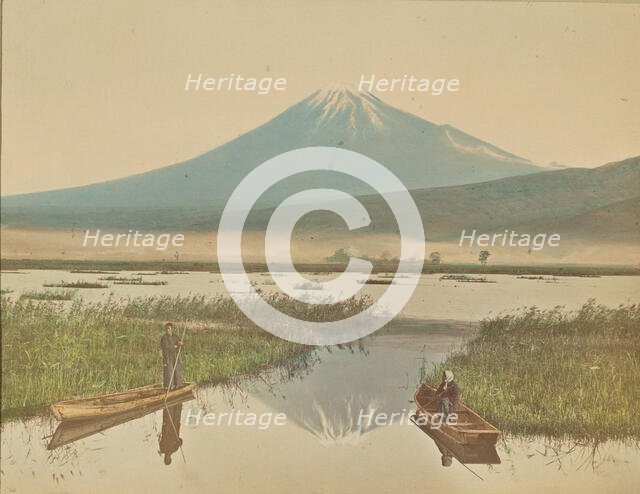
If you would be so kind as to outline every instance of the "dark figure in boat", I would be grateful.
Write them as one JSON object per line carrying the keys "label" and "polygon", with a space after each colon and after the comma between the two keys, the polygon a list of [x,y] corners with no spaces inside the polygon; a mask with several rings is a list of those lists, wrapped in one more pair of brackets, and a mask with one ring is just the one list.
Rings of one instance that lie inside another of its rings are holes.
{"label": "dark figure in boat", "polygon": [[164,408],[163,413],[163,421],[161,435],[159,441],[160,454],[164,454],[164,465],[170,465],[172,461],[171,455],[179,449],[183,443],[183,440],[179,437],[181,421],[182,403],[176,405]]}
{"label": "dark figure in boat", "polygon": [[182,386],[184,382],[182,363],[180,353],[180,348],[182,344],[178,337],[173,334],[173,326],[170,322],[165,325],[165,332],[160,341],[163,357],[163,386],[171,389]]}
{"label": "dark figure in boat", "polygon": [[454,378],[453,372],[449,370],[445,370],[442,377],[442,381],[436,392],[436,397],[440,399],[439,413],[442,413],[444,419],[451,413],[457,412],[461,399],[461,392],[459,387],[455,381]]}

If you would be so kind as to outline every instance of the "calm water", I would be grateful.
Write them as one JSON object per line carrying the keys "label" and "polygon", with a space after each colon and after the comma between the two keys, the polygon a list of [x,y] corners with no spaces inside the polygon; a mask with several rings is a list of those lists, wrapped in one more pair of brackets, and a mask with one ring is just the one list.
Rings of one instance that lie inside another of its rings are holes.
{"label": "calm water", "polygon": [[[542,440],[506,438],[496,449],[502,463],[493,465],[471,464],[464,466],[454,459],[451,467],[441,467],[441,454],[433,440],[412,424],[398,423],[378,427],[357,421],[361,409],[387,413],[413,409],[412,399],[423,357],[430,366],[471,334],[468,324],[442,323],[414,323],[376,334],[349,348],[318,351],[309,367],[269,372],[252,381],[231,386],[200,389],[197,399],[183,404],[178,434],[183,444],[179,450],[174,439],[171,465],[165,465],[163,452],[172,438],[165,413],[158,411],[50,451],[46,448],[58,424],[48,416],[4,424],[2,431],[2,492],[53,492],[57,493],[114,492],[233,492],[390,493],[394,492],[555,493],[635,493],[640,482],[640,453],[637,446],[610,442],[594,448],[567,443],[551,445]],[[184,425],[188,414],[198,411],[220,412],[286,413],[285,425],[274,425],[262,430],[252,425]]]}
{"label": "calm water", "polygon": [[[603,304],[614,306],[625,303],[637,302],[640,296],[640,276],[591,278],[563,277],[552,280],[527,280],[508,275],[486,275],[487,279],[496,283],[464,283],[440,280],[440,275],[423,275],[411,300],[402,312],[401,316],[432,320],[476,321],[491,315],[512,310],[519,307],[536,305],[541,308],[552,308],[559,305],[574,309],[592,298]],[[80,289],[77,294],[88,300],[99,301],[113,294],[114,298],[159,295],[213,295],[227,293],[220,275],[203,272],[194,272],[184,275],[165,275],[143,276],[144,281],[167,281],[167,286],[147,286],[117,285],[107,281],[100,282],[109,284],[108,289]],[[17,297],[23,292],[31,290],[60,290],[41,287],[44,283],[85,280],[94,281],[109,275],[87,274],[75,274],[65,271],[43,270],[23,270],[23,274],[3,273],[0,279],[3,289],[13,290],[10,296]],[[276,289],[268,275],[255,274],[253,278],[265,292]],[[364,285],[361,292],[378,298],[387,288],[383,285]],[[313,280],[327,281],[332,275],[304,275]],[[122,271],[116,276],[131,277],[135,273]]]}

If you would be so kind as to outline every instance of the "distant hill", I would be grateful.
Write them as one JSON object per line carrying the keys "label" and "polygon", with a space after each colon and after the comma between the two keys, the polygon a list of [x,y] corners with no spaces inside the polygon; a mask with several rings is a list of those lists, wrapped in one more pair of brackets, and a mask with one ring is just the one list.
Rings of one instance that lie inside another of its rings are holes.
{"label": "distant hill", "polygon": [[[432,241],[449,240],[460,236],[462,229],[469,231],[475,229],[483,233],[500,232],[506,229],[524,232],[563,232],[575,238],[587,238],[604,237],[622,240],[640,240],[639,214],[640,192],[640,156],[592,169],[565,169],[468,185],[411,191],[422,217],[427,238]],[[386,233],[397,231],[396,222],[383,198],[371,195],[359,198],[375,221],[362,231]],[[331,213],[315,212],[302,219],[299,225],[300,229],[326,232],[345,228],[343,221]],[[255,229],[263,229],[273,211],[265,210],[251,216],[247,227]]]}
{"label": "distant hill", "polygon": [[[410,190],[473,183],[538,172],[543,168],[448,125],[437,125],[386,104],[372,94],[352,92],[346,89],[330,89],[317,92],[291,107],[267,123],[199,157],[149,172],[93,185],[45,192],[2,197],[2,225],[15,227],[88,228],[157,228],[169,225],[183,229],[192,222],[193,215],[205,211],[211,214],[219,213],[237,184],[253,169],[268,159],[289,150],[310,146],[335,146],[359,152],[380,162],[396,174]],[[262,207],[275,206],[294,191],[316,186],[337,187],[354,195],[369,194],[372,190],[359,181],[336,174],[322,174],[318,172],[292,178],[273,188],[261,203]]]}
{"label": "distant hill", "polygon": [[568,219],[564,219],[555,224],[550,224],[558,231],[565,232],[575,238],[582,239],[615,240],[632,242],[636,243],[640,241],[640,196],[630,199],[624,200],[595,209]]}

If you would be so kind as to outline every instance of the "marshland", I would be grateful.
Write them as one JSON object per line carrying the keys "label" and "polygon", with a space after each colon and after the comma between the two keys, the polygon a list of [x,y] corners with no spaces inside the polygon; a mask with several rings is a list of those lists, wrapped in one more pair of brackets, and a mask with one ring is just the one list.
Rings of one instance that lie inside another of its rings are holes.
{"label": "marshland", "polygon": [[[84,268],[81,273],[50,270],[24,270],[2,274],[3,295],[2,304],[3,349],[3,418],[38,413],[54,400],[118,390],[158,381],[160,374],[160,355],[158,343],[164,321],[176,322],[178,334],[186,331],[184,364],[187,377],[202,384],[222,382],[297,358],[309,349],[275,338],[249,323],[226,292],[219,274],[178,270],[148,271],[154,274],[152,285],[139,285],[143,272],[113,271],[106,277],[103,269],[90,273]],[[548,393],[536,377],[551,378],[551,369],[558,371],[558,385],[571,388],[560,396],[573,399],[570,381],[580,383],[585,393],[605,390],[599,400],[578,401],[586,414],[598,415],[620,387],[638,384],[629,377],[637,361],[626,359],[619,348],[637,340],[637,313],[630,308],[638,277],[562,277],[550,286],[546,278],[524,279],[509,275],[482,275],[489,283],[452,283],[438,274],[423,275],[413,297],[400,316],[421,326],[421,321],[464,321],[471,327],[480,324],[479,339],[467,343],[470,356],[452,355],[447,365],[455,367],[465,391],[465,400],[510,433],[541,433],[553,431],[562,402],[557,403],[550,380]],[[349,300],[346,304],[311,306],[281,296],[268,273],[254,273],[253,281],[270,303],[284,312],[308,320],[334,320],[360,311],[386,289],[386,282],[404,283],[402,275],[393,280],[388,271],[374,275],[370,284],[363,285],[360,298]],[[576,409],[570,422],[565,416],[561,430],[576,436],[593,430],[593,421],[584,421]],[[308,287],[319,288],[333,274],[319,271],[307,273]],[[55,280],[64,286],[93,286],[105,278],[109,285],[100,289],[41,288]],[[524,403],[532,410],[545,410],[544,418],[519,412]],[[572,324],[592,329],[566,336]],[[530,305],[535,302],[539,309],[513,313],[516,307]],[[599,432],[618,438],[622,431],[607,427]],[[565,333],[541,331],[554,324],[564,328]],[[482,368],[481,363],[490,363],[506,371],[500,375],[495,368]],[[615,423],[615,412],[603,418],[605,424]],[[583,304],[593,297],[606,306]],[[620,303],[626,303],[626,308],[607,313]],[[133,280],[133,284],[112,284],[120,280]],[[572,311],[578,311],[580,318],[573,322]],[[546,367],[541,356],[553,358]],[[510,396],[519,403],[516,407],[506,399]],[[318,295],[329,298],[336,294],[322,292]],[[550,397],[540,402],[532,401],[539,396]],[[554,310],[561,299],[566,307]],[[602,382],[611,379],[614,384],[607,387]],[[531,393],[527,402],[520,393]],[[509,377],[509,368],[519,370]]]}
{"label": "marshland", "polygon": [[[315,489],[330,492],[358,492],[363,488],[392,493],[399,482],[418,491],[426,485],[448,485],[464,492],[513,492],[513,482],[517,482],[519,492],[535,494],[544,484],[566,491],[610,492],[624,485],[634,485],[640,465],[640,455],[634,443],[615,441],[599,442],[506,434],[498,446],[501,465],[468,465],[473,473],[456,461],[450,468],[441,467],[441,456],[434,442],[414,426],[396,423],[383,426],[357,421],[361,410],[388,414],[412,408],[411,398],[420,381],[420,367],[432,368],[479,333],[475,323],[446,321],[400,320],[351,346],[320,348],[245,378],[198,388],[197,399],[183,404],[180,436],[184,442],[168,468],[158,453],[158,439],[163,423],[162,411],[117,426],[52,451],[46,449],[58,424],[45,415],[6,422],[2,426],[2,466],[7,490],[29,484],[44,492],[62,488],[69,492],[109,492],[117,489],[135,460],[135,475],[128,477],[129,490],[180,490],[186,475],[193,475],[203,486],[215,484],[222,492],[238,492],[263,485],[265,476],[286,466],[290,473],[269,492],[289,492],[313,478]],[[252,428],[223,425],[186,424],[187,415],[201,413],[280,413],[286,415],[286,425],[258,431]],[[129,314],[162,318],[165,310],[171,310],[172,304],[142,304]],[[371,475],[371,465],[378,465],[383,475]],[[494,289],[498,284],[470,287]],[[239,479],[237,473],[239,467],[246,473]],[[100,472],[111,472],[119,475],[104,475]]]}
{"label": "marshland", "polygon": [[[99,394],[127,389],[159,381],[161,368],[160,337],[163,331],[163,322],[171,320],[188,347],[184,354],[184,368],[189,379],[203,385],[225,382],[236,376],[253,374],[274,365],[283,364],[308,352],[310,348],[280,339],[254,326],[228,297],[206,298],[202,296],[150,297],[89,303],[79,298],[67,306],[48,302],[54,300],[66,300],[50,292],[39,297],[32,295],[14,300],[3,296],[1,300],[2,346],[2,419],[39,413],[51,403],[66,398]],[[364,299],[352,299],[329,307],[324,311],[311,312],[305,304],[273,295],[269,299],[271,304],[300,318],[324,320],[345,318],[361,311],[368,301]]]}
{"label": "marshland", "polygon": [[[423,275],[409,304],[391,325],[349,346],[314,348],[292,344],[254,327],[240,314],[219,274],[201,270],[185,273],[185,268],[144,266],[125,271],[109,266],[110,273],[82,273],[45,269],[25,269],[2,273],[2,432],[2,470],[16,482],[36,482],[45,492],[52,478],[79,492],[93,489],[76,473],[82,469],[88,479],[99,475],[95,465],[118,472],[123,459],[136,458],[140,484],[179,488],[177,481],[155,456],[163,414],[159,412],[51,452],[45,448],[57,425],[46,412],[47,405],[59,399],[97,394],[160,381],[161,373],[160,337],[164,321],[172,321],[180,338],[184,334],[184,376],[200,384],[197,400],[184,407],[230,413],[237,409],[287,414],[286,426],[260,432],[261,448],[246,447],[257,439],[236,428],[188,426],[183,429],[185,463],[176,457],[172,469],[200,471],[204,480],[235,489],[237,481],[224,475],[242,464],[278,468],[263,451],[278,447],[278,461],[296,465],[297,471],[330,479],[338,461],[355,469],[354,454],[368,467],[383,458],[393,472],[388,488],[399,478],[422,487],[426,481],[450,482],[452,475],[440,466],[440,454],[431,440],[414,427],[392,425],[373,429],[356,427],[358,411],[373,409],[389,413],[412,409],[411,398],[421,379],[421,369],[436,379],[446,359],[457,375],[465,401],[506,433],[497,448],[503,465],[473,467],[493,493],[510,488],[514,476],[528,487],[543,481],[575,490],[587,485],[605,491],[612,475],[621,483],[630,482],[640,463],[637,445],[637,421],[625,408],[637,400],[637,310],[635,306],[638,276],[609,276],[598,270],[598,276],[560,276],[550,285],[546,272],[537,279],[518,279],[515,274],[481,273],[490,283],[457,283],[439,279],[444,272]],[[253,284],[280,309],[305,318],[336,319],[360,310],[389,287],[375,283],[362,285],[360,298],[320,313],[279,297],[274,281],[279,274],[252,273]],[[137,278],[148,273],[159,285],[118,285],[98,277]],[[44,288],[44,283],[108,283],[106,289]],[[304,274],[313,288],[336,274],[322,268]],[[477,479],[459,464],[453,464],[462,487],[473,489]],[[404,278],[382,270],[372,279],[403,284]],[[345,485],[353,492],[362,485],[349,475]],[[567,407],[563,416],[559,407],[577,399],[581,408]],[[61,290],[69,290],[70,300],[54,300]],[[259,472],[246,478],[244,486],[261,480]],[[626,391],[620,407],[606,405]],[[213,454],[221,467],[214,472],[209,465]],[[565,469],[581,469],[580,476],[562,474]],[[335,295],[324,289],[317,295],[330,298]],[[330,492],[338,486],[328,482],[325,486]],[[594,425],[603,413],[601,428]]]}
{"label": "marshland", "polygon": [[640,416],[635,411],[640,398],[640,306],[633,304],[609,308],[590,301],[577,310],[567,311],[556,308],[548,310],[532,308],[483,320],[476,336],[434,368],[427,380],[436,385],[444,369],[451,369],[463,390],[465,402],[509,435],[564,437],[582,440],[640,439]]}

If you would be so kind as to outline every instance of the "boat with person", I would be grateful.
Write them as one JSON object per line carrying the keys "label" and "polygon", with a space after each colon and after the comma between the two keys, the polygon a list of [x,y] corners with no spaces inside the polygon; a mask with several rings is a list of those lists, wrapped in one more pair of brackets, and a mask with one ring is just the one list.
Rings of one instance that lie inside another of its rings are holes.
{"label": "boat with person", "polygon": [[150,406],[145,406],[116,414],[81,420],[67,420],[59,423],[50,440],[47,446],[47,450],[53,450],[82,439],[86,438],[131,421],[136,420],[160,410],[171,409],[195,398],[189,394],[162,403]]}
{"label": "boat with person", "polygon": [[415,415],[411,417],[412,422],[431,438],[442,455],[443,466],[450,466],[450,458],[455,458],[462,464],[480,464],[491,465],[500,464],[501,461],[496,449],[495,445],[488,443],[481,443],[464,445],[456,442],[441,431],[437,429],[432,429],[427,425],[421,425]]}
{"label": "boat with person", "polygon": [[51,405],[51,410],[55,418],[62,422],[67,421],[93,419],[100,417],[104,417],[121,414],[129,411],[156,406],[194,396],[197,384],[188,382],[182,386],[173,388],[169,390],[159,383],[131,389],[126,391],[85,398],[81,398],[61,401]]}
{"label": "boat with person", "polygon": [[440,416],[436,416],[439,411],[439,400],[436,394],[436,388],[423,383],[416,391],[414,395],[414,401],[417,408],[415,417],[419,424],[427,426],[431,424],[430,428],[437,429],[454,442],[461,445],[482,444],[495,445],[500,435],[500,431],[474,411],[463,403],[460,404],[456,412],[457,416],[455,423],[451,420],[442,420]]}

